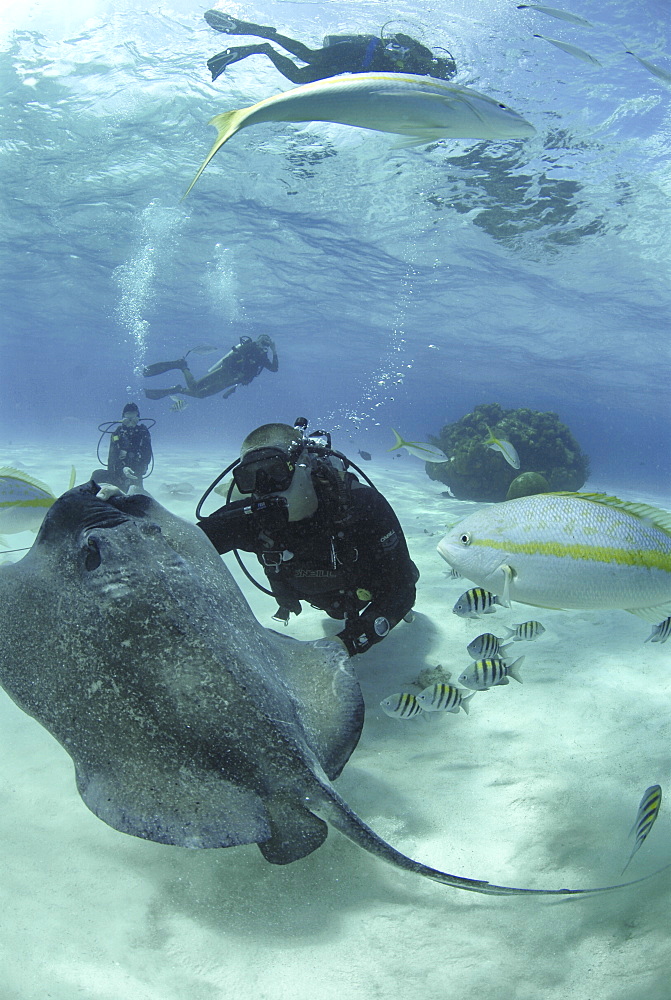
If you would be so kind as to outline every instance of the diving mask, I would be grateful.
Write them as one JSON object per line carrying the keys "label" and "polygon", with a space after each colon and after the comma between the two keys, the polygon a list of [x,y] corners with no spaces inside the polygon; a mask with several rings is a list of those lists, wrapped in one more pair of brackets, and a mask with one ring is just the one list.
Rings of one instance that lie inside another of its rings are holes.
{"label": "diving mask", "polygon": [[294,464],[286,453],[280,449],[271,447],[266,447],[251,450],[233,470],[232,475],[238,491],[243,494],[266,494],[286,491],[291,484],[295,468]]}

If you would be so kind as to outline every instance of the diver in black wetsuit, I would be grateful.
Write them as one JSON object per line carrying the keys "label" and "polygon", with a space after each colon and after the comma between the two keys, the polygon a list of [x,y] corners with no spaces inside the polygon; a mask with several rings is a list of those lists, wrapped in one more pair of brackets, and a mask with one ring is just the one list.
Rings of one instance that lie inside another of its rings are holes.
{"label": "diver in black wetsuit", "polygon": [[255,54],[265,54],[280,72],[293,83],[303,84],[343,73],[374,72],[382,71],[426,75],[443,80],[449,80],[456,75],[456,65],[450,53],[445,57],[435,57],[432,51],[408,35],[398,33],[385,38],[372,35],[351,35],[327,36],[323,48],[311,49],[302,43],[278,33],[274,28],[241,21],[218,10],[207,10],[204,16],[209,25],[216,30],[228,34],[247,35],[272,40],[308,65],[300,67],[267,43],[230,47],[209,59],[207,64],[212,74],[213,82],[230,65]]}
{"label": "diver in black wetsuit", "polygon": [[98,483],[110,483],[127,492],[132,485],[137,491],[141,491],[144,477],[153,458],[151,436],[147,425],[139,423],[140,415],[137,403],[129,402],[123,407],[122,420],[114,429],[102,431],[111,434],[108,454],[107,469],[98,469],[93,472],[91,478]]}
{"label": "diver in black wetsuit", "polygon": [[[243,442],[240,461],[232,467],[237,494],[245,499],[231,501],[212,514],[197,521],[220,554],[239,549],[257,554],[279,608],[273,618],[287,623],[291,614],[300,614],[303,600],[345,624],[337,636],[351,655],[362,653],[381,640],[410,612],[415,600],[415,586],[420,574],[410,558],[402,527],[388,502],[378,490],[361,482],[349,469],[350,461],[330,448],[330,436],[321,431],[307,438],[300,429],[284,424],[266,424],[254,430]],[[300,428],[307,426],[307,421],[296,421]]]}
{"label": "diver in black wetsuit", "polygon": [[278,359],[274,341],[265,333],[255,339],[245,336],[201,378],[196,379],[188,368],[186,357],[173,361],[159,362],[146,367],[143,372],[144,377],[150,377],[177,369],[182,372],[186,385],[176,385],[163,389],[144,389],[145,396],[150,399],[160,399],[166,396],[183,395],[198,398],[204,398],[222,392],[222,398],[227,398],[234,392],[238,385],[247,385],[265,369],[274,372],[278,372]]}

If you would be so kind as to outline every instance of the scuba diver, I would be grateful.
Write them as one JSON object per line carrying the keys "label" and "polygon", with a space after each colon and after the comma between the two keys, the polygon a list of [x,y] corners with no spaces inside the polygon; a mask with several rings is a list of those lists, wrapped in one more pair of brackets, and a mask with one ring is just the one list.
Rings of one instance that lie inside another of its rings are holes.
{"label": "scuba diver", "polygon": [[247,336],[240,337],[240,342],[215,364],[208,371],[202,378],[196,379],[189,369],[186,359],[190,351],[182,358],[175,361],[161,362],[146,367],[143,372],[144,377],[150,377],[176,369],[181,370],[187,386],[177,385],[164,389],[144,389],[145,396],[150,399],[160,399],[166,396],[179,394],[199,398],[203,398],[222,392],[223,399],[229,397],[239,385],[247,385],[265,368],[272,372],[278,372],[278,359],[274,342],[267,334],[262,334],[255,340]]}
{"label": "scuba diver", "polygon": [[98,460],[101,461],[99,452],[102,439],[107,432],[111,435],[106,469],[98,469],[93,472],[91,478],[100,483],[109,483],[117,486],[125,492],[132,488],[134,492],[141,492],[144,478],[151,463],[153,470],[153,454],[149,427],[154,426],[155,421],[140,423],[140,412],[136,403],[130,402],[123,407],[121,424],[111,421],[100,425],[101,437],[98,443]]}
{"label": "scuba diver", "polygon": [[[239,563],[258,588],[274,597],[279,605],[273,619],[287,624],[291,614],[300,615],[302,600],[345,624],[337,636],[351,656],[362,653],[383,639],[410,611],[414,603],[419,572],[410,557],[402,528],[389,503],[362,471],[343,455],[331,449],[330,435],[323,431],[307,436],[307,419],[299,418],[294,426],[280,423],[266,424],[251,432],[242,443],[240,456],[210,486],[196,508],[196,521],[220,554],[238,549],[255,553],[269,582],[270,591],[251,578],[235,550]],[[233,480],[227,493],[227,504],[208,516],[201,516],[202,505],[216,485],[232,470]],[[361,482],[349,468],[353,467],[366,482]]]}
{"label": "scuba diver", "polygon": [[343,73],[354,73],[370,71],[402,72],[417,75],[426,75],[443,80],[450,80],[456,75],[456,64],[450,53],[440,57],[435,56],[432,51],[408,35],[398,33],[385,38],[383,28],[380,36],[358,34],[326,36],[323,49],[311,49],[302,43],[278,33],[274,28],[241,21],[219,10],[207,10],[203,16],[213,29],[228,34],[246,35],[272,40],[308,65],[300,67],[267,43],[230,47],[212,57],[206,62],[214,81],[232,64],[255,54],[265,54],[280,72],[293,83],[303,84]]}

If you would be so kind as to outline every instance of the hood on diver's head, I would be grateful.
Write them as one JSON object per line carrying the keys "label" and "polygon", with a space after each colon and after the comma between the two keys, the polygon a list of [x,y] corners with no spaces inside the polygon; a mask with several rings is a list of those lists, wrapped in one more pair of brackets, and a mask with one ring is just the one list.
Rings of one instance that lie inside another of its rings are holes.
{"label": "hood on diver's head", "polygon": [[243,440],[240,451],[241,460],[248,452],[261,448],[277,448],[289,453],[293,447],[300,443],[300,432],[295,428],[287,424],[279,423],[268,423],[255,429]]}
{"label": "hood on diver's head", "polygon": [[310,458],[307,449],[301,447],[300,431],[290,425],[281,423],[274,423],[260,426],[249,434],[244,440],[241,447],[241,465],[253,462],[257,452],[261,461],[264,449],[279,451],[286,455],[292,466],[290,482],[284,490],[270,490],[267,495],[283,497],[287,500],[289,522],[298,521],[314,514],[319,503],[312,480],[312,472]]}

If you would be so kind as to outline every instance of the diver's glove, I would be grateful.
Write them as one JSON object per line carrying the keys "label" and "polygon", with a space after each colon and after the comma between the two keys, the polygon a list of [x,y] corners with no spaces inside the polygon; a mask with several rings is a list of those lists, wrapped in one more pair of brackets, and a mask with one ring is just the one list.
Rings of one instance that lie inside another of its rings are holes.
{"label": "diver's glove", "polygon": [[287,627],[291,613],[298,615],[302,612],[302,607],[299,600],[291,601],[287,604],[280,605],[272,616],[273,620],[281,622]]}
{"label": "diver's glove", "polygon": [[365,652],[373,645],[381,641],[389,632],[391,628],[389,620],[383,616],[372,618],[360,617],[349,621],[345,628],[335,636],[344,643],[350,657]]}
{"label": "diver's glove", "polygon": [[138,477],[134,470],[127,466],[123,466],[123,475],[128,479],[133,481],[137,481]]}

